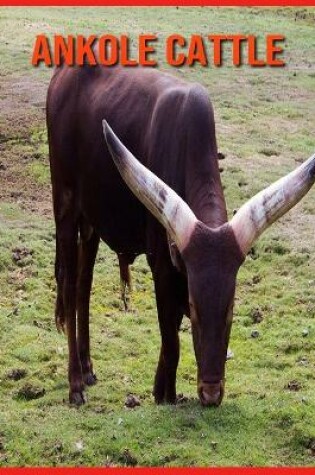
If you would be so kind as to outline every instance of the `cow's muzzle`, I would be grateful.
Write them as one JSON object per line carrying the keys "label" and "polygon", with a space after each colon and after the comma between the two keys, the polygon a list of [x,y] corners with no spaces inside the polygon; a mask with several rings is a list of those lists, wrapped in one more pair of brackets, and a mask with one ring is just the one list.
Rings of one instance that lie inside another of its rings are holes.
{"label": "cow's muzzle", "polygon": [[218,406],[221,404],[224,394],[224,382],[222,381],[215,383],[209,383],[201,381],[198,385],[198,393],[201,404],[206,407],[209,406]]}

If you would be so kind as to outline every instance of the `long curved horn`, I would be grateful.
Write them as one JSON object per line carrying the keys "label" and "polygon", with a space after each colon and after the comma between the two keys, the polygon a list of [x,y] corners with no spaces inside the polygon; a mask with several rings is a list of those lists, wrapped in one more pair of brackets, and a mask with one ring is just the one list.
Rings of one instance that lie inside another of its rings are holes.
{"label": "long curved horn", "polygon": [[139,199],[152,213],[165,228],[172,238],[181,252],[186,246],[197,222],[197,218],[186,203],[166,184],[137,160],[118,138],[105,120],[102,120],[103,130],[107,145],[114,161],[122,177],[133,192]]}
{"label": "long curved horn", "polygon": [[244,255],[249,251],[252,245],[262,232],[299,202],[302,198],[309,190],[315,182],[315,154],[306,161],[295,170],[277,181],[256,195],[241,207],[231,220],[230,224],[233,229],[236,239]]}

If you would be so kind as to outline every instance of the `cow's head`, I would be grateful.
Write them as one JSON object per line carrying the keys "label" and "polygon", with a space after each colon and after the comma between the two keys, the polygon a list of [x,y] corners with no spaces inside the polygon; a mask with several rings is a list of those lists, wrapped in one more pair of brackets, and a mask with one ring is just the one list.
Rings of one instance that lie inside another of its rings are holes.
{"label": "cow's head", "polygon": [[187,204],[167,185],[138,161],[119,140],[107,123],[103,121],[104,134],[113,159],[119,171],[126,183],[143,204],[147,207],[165,228],[171,242],[175,243],[185,267],[188,283],[190,314],[194,346],[198,370],[198,394],[202,405],[219,405],[223,399],[225,363],[232,321],[234,297],[237,273],[247,254],[255,241],[263,231],[284,214],[302,198],[315,182],[315,155],[295,170],[256,195],[244,205],[239,210],[229,222],[215,229],[210,228],[198,220]]}

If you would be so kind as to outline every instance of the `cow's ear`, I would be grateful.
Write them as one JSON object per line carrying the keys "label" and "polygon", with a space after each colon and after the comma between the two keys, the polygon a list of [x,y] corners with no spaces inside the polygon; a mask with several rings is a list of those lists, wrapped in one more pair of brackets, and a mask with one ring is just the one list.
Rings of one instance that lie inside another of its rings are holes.
{"label": "cow's ear", "polygon": [[315,181],[315,154],[292,172],[277,181],[256,195],[241,207],[233,217],[230,222],[233,231],[240,248],[245,256],[248,253],[252,245],[262,232],[299,202],[310,189]]}
{"label": "cow's ear", "polygon": [[176,243],[170,238],[169,234],[166,236],[168,237],[168,241],[169,251],[171,259],[173,265],[179,272],[184,273],[185,271],[185,267]]}

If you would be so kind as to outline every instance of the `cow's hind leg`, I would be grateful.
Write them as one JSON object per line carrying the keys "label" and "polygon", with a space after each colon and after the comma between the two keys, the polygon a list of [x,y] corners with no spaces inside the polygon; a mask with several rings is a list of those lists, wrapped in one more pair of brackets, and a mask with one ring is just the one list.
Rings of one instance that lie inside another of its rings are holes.
{"label": "cow's hind leg", "polygon": [[96,232],[85,222],[81,221],[80,228],[80,236],[78,248],[78,269],[77,292],[77,307],[78,329],[78,350],[81,363],[83,380],[86,385],[93,385],[96,381],[96,377],[94,373],[90,353],[89,318],[89,313],[90,295],[93,277],[93,271],[99,243],[100,238]]}
{"label": "cow's hind leg", "polygon": [[55,322],[58,332],[65,332],[65,319],[63,299],[63,290],[64,274],[63,269],[61,265],[60,252],[58,241],[56,238],[56,246],[55,269],[55,277],[57,285],[57,294],[55,308]]}
{"label": "cow's hind leg", "polygon": [[62,271],[62,292],[63,314],[66,327],[68,341],[69,361],[68,367],[69,391],[69,402],[78,405],[84,403],[84,399],[83,390],[84,386],[82,377],[81,364],[77,348],[76,321],[76,294],[77,276],[78,240],[78,215],[76,207],[76,199],[75,194],[69,190],[61,195],[60,202],[55,204],[56,232],[57,234],[59,267]]}
{"label": "cow's hind leg", "polygon": [[155,378],[153,393],[156,403],[176,403],[176,375],[179,358],[179,338],[178,333],[183,315],[182,310],[178,302],[178,282],[174,274],[175,271],[171,268],[167,268],[163,272],[160,268],[157,272],[153,272],[160,330],[161,334],[161,346],[160,355]]}

